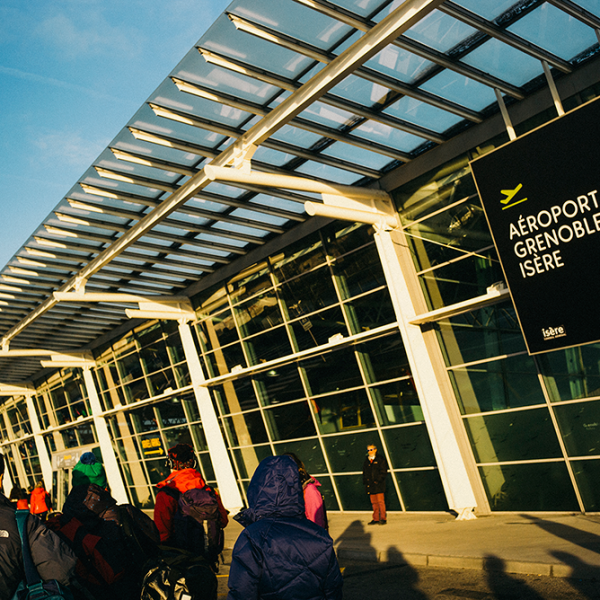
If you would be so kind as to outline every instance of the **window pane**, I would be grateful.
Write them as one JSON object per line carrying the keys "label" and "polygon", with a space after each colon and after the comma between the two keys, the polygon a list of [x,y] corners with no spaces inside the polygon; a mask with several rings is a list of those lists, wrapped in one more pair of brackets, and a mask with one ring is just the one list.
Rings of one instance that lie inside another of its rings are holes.
{"label": "window pane", "polygon": [[291,320],[316,311],[338,301],[329,269],[326,265],[299,277],[286,281],[278,288],[278,292],[286,307],[288,319]]}
{"label": "window pane", "polygon": [[567,349],[543,354],[536,357],[542,373],[545,385],[551,400],[554,402],[600,395],[600,344],[591,344],[585,346]]}
{"label": "window pane", "polygon": [[305,350],[326,344],[330,337],[339,334],[346,336],[348,335],[348,330],[340,306],[316,313],[314,313],[309,316],[293,322],[291,326],[293,338],[298,352],[299,351]]}
{"label": "window pane", "polygon": [[225,418],[224,421],[233,446],[243,446],[264,443],[269,441],[261,413],[258,411],[251,411],[243,414]]}
{"label": "window pane", "polygon": [[495,511],[578,511],[579,508],[566,466],[563,462],[552,463],[487,466],[479,468],[491,509]]}
{"label": "window pane", "polygon": [[346,312],[352,333],[355,334],[370,330],[396,321],[396,317],[389,292],[387,288],[382,290],[353,300],[344,304]]}
{"label": "window pane", "polygon": [[600,401],[571,404],[553,407],[566,449],[569,456],[577,456],[600,455]]}
{"label": "window pane", "polygon": [[404,423],[408,423],[425,420],[423,414],[413,380],[411,378],[401,380],[386,384],[369,388],[370,393],[377,411],[381,425],[392,425]]}
{"label": "window pane", "polygon": [[528,406],[545,403],[534,362],[532,358],[526,355],[521,355],[477,365],[453,369],[449,371],[450,378],[453,384],[461,412],[465,414],[483,412]]}
{"label": "window pane", "polygon": [[410,375],[408,360],[403,344],[402,340],[399,334],[395,334],[379,338],[356,346],[360,358],[369,383],[374,383],[407,376]]}
{"label": "window pane", "polygon": [[265,418],[268,424],[273,440],[282,440],[306,437],[317,435],[308,404],[305,400],[298,403],[288,404],[268,409],[264,411]]}
{"label": "window pane", "polygon": [[448,320],[438,322],[436,327],[447,365],[463,364],[497,356],[527,351],[525,345],[514,309],[510,302],[505,302],[500,304],[465,313]]}
{"label": "window pane", "polygon": [[285,327],[279,327],[277,328],[245,340],[244,345],[248,355],[248,359],[251,365],[255,365],[264,362],[272,360],[292,353],[292,351],[289,339]]}
{"label": "window pane", "polygon": [[480,463],[555,458],[561,456],[561,452],[556,434],[547,408],[507,413],[493,414],[468,418],[464,420],[466,429],[472,445],[476,461]]}
{"label": "window pane", "polygon": [[600,512],[600,486],[597,485],[600,480],[600,460],[583,460],[581,461],[572,461],[571,463],[579,491],[583,501],[585,511],[590,512]]}
{"label": "window pane", "polygon": [[315,396],[345,389],[361,386],[363,382],[360,374],[354,353],[351,349],[347,348],[301,361],[300,365],[304,370],[309,382],[309,393]]}
{"label": "window pane", "polygon": [[343,300],[363,293],[385,284],[385,279],[378,252],[375,244],[371,244],[350,254],[337,259],[333,266],[333,271],[338,283]]}
{"label": "window pane", "polygon": [[406,510],[409,511],[448,511],[448,505],[438,470],[396,472],[395,476],[398,482]]}
{"label": "window pane", "polygon": [[374,426],[375,422],[365,389],[361,388],[349,392],[319,397],[312,400],[313,406],[317,414],[317,421],[321,433],[333,433],[353,429],[360,429]]}
{"label": "window pane", "polygon": [[264,294],[255,297],[234,307],[234,311],[241,334],[244,337],[259,333],[281,324],[283,320],[279,307],[277,297],[273,290],[268,293]]}
{"label": "window pane", "polygon": [[298,372],[298,368],[296,364],[278,367],[254,376],[253,377],[262,405],[265,406],[287,402],[305,397],[304,389]]}
{"label": "window pane", "polygon": [[[362,472],[363,464],[367,454],[366,448],[369,444],[373,444],[379,448],[383,447],[377,430],[349,435],[329,436],[323,438],[324,446],[333,472]],[[362,479],[360,485],[363,492]]]}
{"label": "window pane", "polygon": [[426,427],[423,423],[422,425],[407,426],[390,429],[384,429],[383,433],[392,462],[392,468],[396,469],[401,468],[413,468],[431,466],[435,466],[436,463]]}
{"label": "window pane", "polygon": [[295,454],[304,464],[308,473],[312,475],[322,473],[327,473],[327,467],[318,440],[309,440],[297,441],[275,444],[276,454],[281,455],[290,452]]}

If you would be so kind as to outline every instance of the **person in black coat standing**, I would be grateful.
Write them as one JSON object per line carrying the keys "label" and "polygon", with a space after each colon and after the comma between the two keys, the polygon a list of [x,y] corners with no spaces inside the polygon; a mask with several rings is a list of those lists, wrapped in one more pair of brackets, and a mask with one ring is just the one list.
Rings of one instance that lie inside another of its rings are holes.
{"label": "person in black coat standing", "polygon": [[381,525],[386,525],[386,516],[385,495],[386,479],[388,468],[387,462],[384,456],[377,453],[377,447],[373,444],[369,444],[367,448],[367,454],[363,466],[363,483],[370,498],[373,509],[373,515],[372,520],[367,524],[372,525],[378,524]]}

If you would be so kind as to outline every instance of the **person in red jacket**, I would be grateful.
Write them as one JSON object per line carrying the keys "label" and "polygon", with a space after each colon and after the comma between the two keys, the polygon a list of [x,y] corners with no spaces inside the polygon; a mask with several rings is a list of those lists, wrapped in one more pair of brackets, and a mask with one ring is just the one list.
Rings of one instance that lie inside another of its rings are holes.
{"label": "person in red jacket", "polygon": [[[154,510],[154,520],[160,535],[161,543],[178,547],[182,544],[175,540],[176,535],[176,519],[178,514],[179,496],[188,490],[205,488],[206,484],[201,474],[196,468],[196,457],[192,447],[187,444],[179,444],[168,450],[168,465],[172,472],[167,478],[157,484],[158,491]],[[228,512],[224,507],[218,493],[217,499],[220,516],[221,527],[225,527],[228,522]]]}
{"label": "person in red jacket", "polygon": [[49,495],[45,488],[44,482],[41,480],[36,483],[36,487],[32,490],[30,500],[30,512],[43,520],[47,519],[48,512],[52,510],[51,500]]}

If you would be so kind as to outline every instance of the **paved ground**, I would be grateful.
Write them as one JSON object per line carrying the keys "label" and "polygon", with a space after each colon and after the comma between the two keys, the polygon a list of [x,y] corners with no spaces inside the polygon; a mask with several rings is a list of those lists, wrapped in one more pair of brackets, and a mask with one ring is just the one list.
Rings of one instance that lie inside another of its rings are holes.
{"label": "paved ground", "polygon": [[[448,569],[473,569],[482,571],[537,575],[546,577],[600,580],[600,516],[524,514],[498,515],[467,521],[457,521],[449,514],[389,514],[387,526],[367,526],[371,514],[363,513],[329,514],[330,531],[341,564],[353,561],[386,563],[390,565],[409,565],[413,567],[432,567]],[[233,520],[226,530],[226,545],[231,548],[242,528]]]}

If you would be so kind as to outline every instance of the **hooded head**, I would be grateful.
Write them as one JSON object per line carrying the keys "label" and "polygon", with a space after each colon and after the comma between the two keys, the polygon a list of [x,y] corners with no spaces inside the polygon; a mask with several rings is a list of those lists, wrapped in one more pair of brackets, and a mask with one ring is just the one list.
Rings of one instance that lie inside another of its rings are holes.
{"label": "hooded head", "polygon": [[298,468],[293,459],[288,456],[273,456],[265,459],[259,464],[253,476],[248,489],[247,496],[250,508],[244,512],[247,520],[251,522],[267,517],[291,517],[300,518],[304,516],[305,510],[302,488]]}

